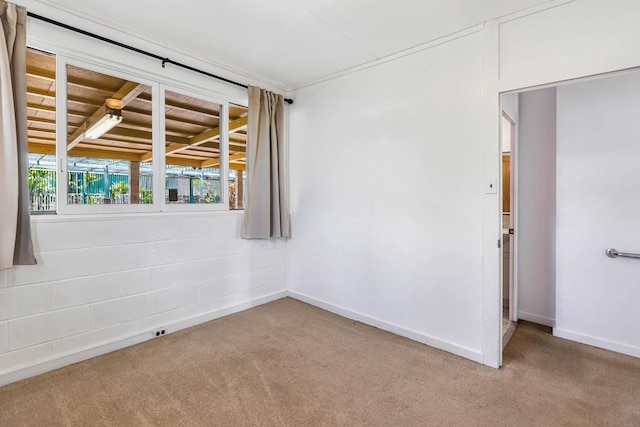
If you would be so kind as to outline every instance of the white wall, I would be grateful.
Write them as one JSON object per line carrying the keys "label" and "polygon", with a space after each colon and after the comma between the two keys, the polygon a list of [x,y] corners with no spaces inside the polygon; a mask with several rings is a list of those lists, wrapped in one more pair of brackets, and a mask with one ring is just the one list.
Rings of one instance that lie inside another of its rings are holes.
{"label": "white wall", "polygon": [[519,143],[516,151],[518,159],[518,204],[517,208],[518,222],[517,232],[518,256],[518,312],[519,318],[554,327],[555,311],[555,283],[556,275],[555,260],[556,238],[555,232],[556,222],[556,88],[547,88],[519,94]]}
{"label": "white wall", "polygon": [[605,249],[612,247],[624,252],[640,253],[640,222],[637,217],[640,210],[640,120],[640,71],[558,87],[557,242],[557,326],[553,331],[556,335],[640,357],[640,309],[640,260],[619,258],[612,259],[605,256]]}
{"label": "white wall", "polygon": [[[369,68],[298,90],[291,117],[293,238],[290,244],[289,286],[292,294],[338,312],[498,367],[500,361],[500,263],[496,241],[500,239],[499,200],[496,194],[486,194],[486,184],[499,180],[499,93],[634,66],[640,65],[640,6],[636,1],[560,0],[551,5],[487,23],[480,38],[475,34],[402,58],[380,62]],[[394,199],[384,198],[393,186]]]}
{"label": "white wall", "polygon": [[296,102],[291,110],[291,169],[293,237],[289,243],[290,265],[289,290],[296,296],[344,314],[480,361],[481,231],[482,196],[480,148],[479,144],[481,96],[481,36],[474,34],[368,69],[300,90],[294,94]]}
{"label": "white wall", "polygon": [[132,215],[112,217],[39,217],[32,221],[38,266],[17,267],[0,272],[0,384],[125,345],[151,338],[151,331],[159,327],[168,327],[169,332],[284,295],[286,255],[283,244],[238,239],[242,215],[234,213]]}
{"label": "white wall", "polygon": [[519,120],[519,93],[509,93],[511,94],[506,94],[501,97],[501,103],[502,109],[509,117],[512,120],[517,124]]}
{"label": "white wall", "polygon": [[[241,212],[207,212],[38,216],[31,218],[38,266],[26,266],[0,271],[0,385],[152,338],[151,330],[166,326],[169,332],[285,296],[286,292],[286,242],[247,241],[240,238]],[[234,102],[246,103],[246,90],[169,66],[164,70],[158,62],[37,21],[28,20],[28,45],[58,53],[78,55],[90,62],[116,68],[196,91],[200,90]],[[35,10],[71,24],[109,36],[114,30],[89,25],[76,16],[61,16]],[[129,43],[158,52],[163,50],[144,41],[129,39]],[[209,66],[185,59],[188,64],[217,72]]]}
{"label": "white wall", "polygon": [[633,67],[640,65],[640,28],[637,24],[640,14],[640,2],[633,0],[578,0],[574,1],[556,0],[554,6],[540,12],[505,19],[499,26],[499,77],[501,90],[518,89]]}

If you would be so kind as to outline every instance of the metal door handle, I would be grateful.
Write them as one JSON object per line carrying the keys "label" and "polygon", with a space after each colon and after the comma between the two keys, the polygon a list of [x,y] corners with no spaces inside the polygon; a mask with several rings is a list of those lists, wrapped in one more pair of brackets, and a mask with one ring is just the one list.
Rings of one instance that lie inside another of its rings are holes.
{"label": "metal door handle", "polygon": [[614,258],[618,257],[635,258],[640,259],[640,254],[626,253],[624,253],[620,252],[613,248],[607,248],[605,252],[608,257]]}

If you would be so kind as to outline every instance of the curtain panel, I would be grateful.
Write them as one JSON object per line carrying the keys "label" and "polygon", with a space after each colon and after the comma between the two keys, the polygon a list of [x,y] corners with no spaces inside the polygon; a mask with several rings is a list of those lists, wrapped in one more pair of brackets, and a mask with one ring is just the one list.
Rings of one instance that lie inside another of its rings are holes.
{"label": "curtain panel", "polygon": [[0,0],[0,23],[2,27],[0,45],[0,270],[16,265],[30,265],[36,263],[32,244],[29,209],[27,127],[26,66],[26,9],[17,5]]}
{"label": "curtain panel", "polygon": [[248,90],[249,98],[246,159],[247,167],[247,186],[243,238],[251,239],[290,238],[290,226],[288,198],[286,155],[284,137],[284,101],[283,96],[252,86]]}

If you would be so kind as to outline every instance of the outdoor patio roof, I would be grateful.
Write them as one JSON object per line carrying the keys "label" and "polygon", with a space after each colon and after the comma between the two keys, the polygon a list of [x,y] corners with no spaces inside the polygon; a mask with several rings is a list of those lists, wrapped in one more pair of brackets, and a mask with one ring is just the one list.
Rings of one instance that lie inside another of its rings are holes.
{"label": "outdoor patio roof", "polygon": [[[68,114],[67,139],[68,155],[74,157],[136,161],[144,163],[152,161],[152,95],[150,86],[73,66],[67,66],[67,102]],[[165,99],[166,129],[161,130],[166,134],[166,165],[184,166],[196,168],[218,168],[220,163],[220,109],[218,104],[166,90]],[[56,93],[55,56],[30,49],[27,53],[28,132],[29,153],[56,155],[56,144],[55,101]],[[246,107],[229,105],[229,127],[230,133],[229,150],[230,170],[245,170],[247,111]],[[105,101],[108,97],[123,101],[122,122],[97,139],[85,139],[83,131],[105,112]]]}

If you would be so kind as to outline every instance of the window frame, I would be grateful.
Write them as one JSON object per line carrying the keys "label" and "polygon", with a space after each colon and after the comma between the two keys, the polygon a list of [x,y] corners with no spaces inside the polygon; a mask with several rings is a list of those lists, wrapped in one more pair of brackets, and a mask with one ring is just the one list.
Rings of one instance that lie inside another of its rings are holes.
{"label": "window frame", "polygon": [[[155,163],[159,160],[158,145],[158,125],[159,105],[156,99],[159,94],[159,83],[135,73],[128,73],[117,68],[104,66],[63,55],[56,55],[56,140],[57,182],[57,213],[62,214],[78,214],[133,213],[146,213],[159,211],[160,205],[155,197],[156,189],[159,184]],[[152,93],[152,121],[153,177],[154,199],[152,204],[105,204],[93,205],[68,203],[68,153],[67,149],[68,109],[68,83],[67,66],[73,66],[150,86]]]}
{"label": "window frame", "polygon": [[210,102],[220,105],[220,116],[219,120],[220,134],[220,171],[222,191],[221,198],[223,202],[215,204],[173,204],[167,203],[165,197],[166,189],[166,109],[162,107],[161,122],[161,160],[162,176],[161,189],[162,193],[161,202],[161,211],[173,212],[196,211],[230,211],[228,202],[229,198],[228,179],[228,143],[229,101],[204,92],[197,92],[180,85],[170,84],[160,84],[162,103],[163,107],[165,106],[165,97],[166,91],[169,91]]}
{"label": "window frame", "polygon": [[[110,55],[99,56],[89,52],[94,42],[90,40],[80,42],[77,38],[68,46],[27,33],[27,47],[50,53],[55,56],[56,68],[56,134],[56,211],[34,216],[65,216],[70,215],[95,216],[105,216],[134,213],[138,214],[168,212],[178,213],[216,211],[236,212],[229,208],[229,179],[228,175],[229,131],[229,104],[248,105],[248,98],[236,90],[216,81],[209,83],[207,78],[185,71],[160,69],[160,73],[152,68],[143,68],[140,64],[150,60],[143,58],[126,65],[124,60],[113,59],[120,49],[107,47]],[[68,203],[68,159],[67,144],[68,114],[67,65],[74,66],[147,85],[152,88],[152,111],[153,187],[154,199],[152,204],[73,205]],[[165,203],[166,177],[165,150],[166,144],[165,115],[165,89],[216,103],[221,106],[220,135],[221,175],[221,194],[222,202],[217,204],[188,204],[176,205]],[[50,32],[54,34],[58,31],[54,29]],[[122,57],[126,59],[127,54],[123,53]]]}

